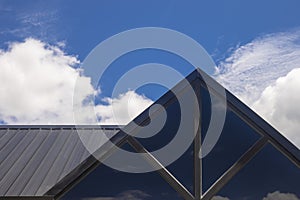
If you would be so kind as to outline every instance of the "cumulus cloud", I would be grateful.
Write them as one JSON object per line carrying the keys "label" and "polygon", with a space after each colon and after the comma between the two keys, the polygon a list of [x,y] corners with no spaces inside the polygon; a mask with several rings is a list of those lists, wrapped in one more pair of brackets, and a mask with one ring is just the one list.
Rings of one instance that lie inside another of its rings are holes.
{"label": "cumulus cloud", "polygon": [[264,200],[300,200],[295,194],[287,193],[280,193],[279,191],[275,191],[275,192],[267,194],[267,196],[262,199]]}
{"label": "cumulus cloud", "polygon": [[[16,43],[12,43],[7,50],[0,50],[0,90],[1,94],[0,99],[0,120],[5,123],[10,124],[74,124],[73,113],[74,106],[81,111],[79,122],[90,123],[91,114],[90,110],[94,108],[97,116],[101,119],[99,123],[113,123],[117,122],[126,123],[149,105],[152,101],[131,91],[121,95],[117,99],[105,98],[106,105],[97,105],[91,108],[92,105],[82,103],[90,97],[100,93],[92,87],[90,78],[81,75],[80,70],[74,68],[81,62],[74,56],[65,54],[63,50],[59,47],[49,45],[38,40],[29,38],[22,42]],[[108,111],[116,104],[115,113],[119,116],[121,120],[113,121],[113,112]],[[126,105],[130,105],[133,112],[130,116],[124,114]],[[79,86],[77,92],[77,97],[73,103],[73,99],[74,89],[76,80]]]}
{"label": "cumulus cloud", "polygon": [[299,133],[300,123],[300,110],[299,106],[300,98],[300,68],[297,68],[288,73],[287,76],[282,77],[277,79],[274,85],[269,86],[262,92],[261,96],[257,101],[253,103],[253,109],[258,112],[263,116],[276,128],[287,135],[295,144],[300,147],[300,137]]}
{"label": "cumulus cloud", "polygon": [[[265,198],[264,196],[262,200],[300,200],[295,194],[291,193],[282,193],[279,191],[274,191],[276,192],[268,193],[266,197]],[[229,198],[220,196],[215,196],[211,199],[214,200],[230,200]]]}
{"label": "cumulus cloud", "polygon": [[133,91],[129,91],[124,94],[120,94],[117,98],[111,98],[107,97],[102,100],[107,104],[105,105],[99,105],[96,107],[96,111],[99,115],[100,121],[101,119],[102,124],[126,124],[131,121],[128,120],[135,118],[141,111],[142,111],[153,103],[152,100],[151,100],[144,96],[138,94]]}
{"label": "cumulus cloud", "polygon": [[300,137],[296,130],[300,128],[300,108],[295,101],[300,98],[300,84],[297,83],[300,78],[298,70],[292,70],[300,67],[300,30],[290,32],[271,34],[258,38],[247,44],[237,47],[227,59],[220,63],[216,70],[215,78],[223,85],[253,109],[276,128],[296,145],[300,148]]}

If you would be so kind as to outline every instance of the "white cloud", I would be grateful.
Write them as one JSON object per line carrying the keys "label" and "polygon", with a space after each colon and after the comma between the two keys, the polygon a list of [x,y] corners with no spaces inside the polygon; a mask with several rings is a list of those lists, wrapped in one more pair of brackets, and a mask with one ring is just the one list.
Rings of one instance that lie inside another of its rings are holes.
{"label": "white cloud", "polygon": [[275,192],[267,194],[267,197],[264,197],[263,200],[300,200],[295,194],[287,193],[280,193],[279,191],[275,191]]}
{"label": "white cloud", "polygon": [[300,105],[299,107],[300,99],[300,68],[298,68],[293,70],[285,76],[277,79],[275,84],[268,87],[262,92],[261,96],[253,105],[253,109],[258,112],[268,120],[272,125],[283,133],[285,133],[290,140],[298,146],[300,147],[300,137],[299,133],[300,123]]}
{"label": "white cloud", "polygon": [[221,62],[217,68],[215,76],[218,81],[253,109],[275,127],[295,144],[300,148],[300,135],[296,130],[300,128],[300,108],[295,101],[299,98],[300,84],[297,84],[297,76],[300,80],[300,74],[297,70],[292,72],[293,69],[300,68],[300,31],[271,34],[258,38],[243,46],[238,47],[225,61]]}
{"label": "white cloud", "polygon": [[126,124],[130,122],[130,119],[134,119],[140,112],[144,110],[153,103],[151,100],[142,95],[139,95],[133,91],[129,91],[124,94],[120,94],[117,98],[111,99],[113,98],[104,98],[103,101],[108,104],[106,105],[98,105],[95,110],[100,115],[101,121],[104,124]]}
{"label": "white cloud", "polygon": [[[268,193],[267,196],[262,199],[263,200],[300,200],[295,194],[289,193],[282,193],[278,191],[276,191],[272,193]],[[214,200],[230,200],[229,198],[220,196],[215,196],[211,199]]]}
{"label": "white cloud", "polygon": [[[10,26],[5,27],[0,30],[0,36],[12,36],[19,39],[29,37],[33,37],[42,39],[48,41],[57,42],[57,34],[61,34],[62,30],[57,30],[57,25],[59,22],[60,9],[55,8],[51,8],[49,5],[41,10],[44,11],[39,11],[35,9],[27,9],[14,7],[13,10],[10,5],[5,5],[1,11],[2,14],[6,15],[7,20],[10,21]],[[6,42],[5,40],[1,42]]]}
{"label": "white cloud", "polygon": [[[79,62],[75,56],[67,55],[58,47],[48,45],[38,40],[32,39],[27,39],[23,42],[19,43],[12,43],[6,51],[0,49],[0,90],[1,94],[0,99],[0,120],[10,124],[74,124],[73,115],[73,106],[76,106],[82,111],[80,117],[80,122],[89,123],[91,117],[88,111],[92,109],[89,105],[83,105],[82,102],[88,97],[96,94],[98,92],[92,87],[90,78],[80,75],[80,71],[74,68]],[[112,106],[112,101],[116,105],[115,112],[121,115],[121,122],[127,122],[133,118],[124,114],[128,100],[134,115],[136,115],[149,105],[152,101],[143,96],[140,96],[133,91],[129,91],[115,99],[106,98],[108,105],[95,105],[96,114],[102,118],[104,123],[114,122],[112,112],[109,112]],[[75,82],[76,80],[80,86],[78,92],[78,97],[73,105],[73,97]]]}

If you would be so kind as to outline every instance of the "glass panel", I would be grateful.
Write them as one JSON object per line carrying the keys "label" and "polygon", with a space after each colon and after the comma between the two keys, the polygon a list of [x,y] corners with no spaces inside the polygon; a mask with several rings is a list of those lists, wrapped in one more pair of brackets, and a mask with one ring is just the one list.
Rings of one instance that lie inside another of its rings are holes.
{"label": "glass panel", "polygon": [[300,199],[300,170],[289,160],[280,152],[271,145],[269,143],[262,151],[258,153],[254,159],[243,169],[219,192],[219,196],[227,197],[231,200],[249,199],[250,200],[296,200]]}
{"label": "glass panel", "polygon": [[188,150],[178,159],[173,163],[166,168],[176,177],[176,178],[180,183],[184,185],[186,189],[188,189],[193,195],[194,188],[194,184],[193,186],[194,180],[194,167],[193,152],[194,154],[193,147],[193,143]]}
{"label": "glass panel", "polygon": [[[167,153],[170,157],[174,152],[175,147],[182,153],[178,155],[170,165],[166,166],[167,170],[171,172],[173,176],[191,192],[189,193],[193,193],[194,172],[193,163],[193,144],[194,126],[193,122],[194,108],[186,108],[186,106],[182,109],[192,109],[188,113],[189,123],[184,129],[183,133],[179,132],[179,127],[182,119],[180,103],[178,102],[175,96],[176,101],[172,102],[166,109],[166,120],[161,130],[157,132],[154,136],[146,138],[140,138],[138,139],[145,148],[150,151],[160,150],[175,140],[174,138],[180,134],[191,136],[190,144],[184,147],[184,140],[188,138],[182,137],[178,144],[172,148]],[[190,104],[191,95],[190,91],[186,89],[181,93],[178,97],[181,102],[185,102],[187,100]],[[162,119],[161,115],[164,113],[159,113],[156,117],[152,119],[151,123],[158,124],[160,123],[158,121]],[[156,158],[163,163],[165,162],[158,157]],[[143,130],[140,132],[143,133]]]}
{"label": "glass panel", "polygon": [[[174,189],[156,172],[154,172],[139,174],[120,172],[112,169],[104,165],[100,165],[77,185],[64,196],[61,198],[64,200],[88,200],[101,199],[105,200],[120,199],[132,199],[155,200],[159,199],[170,200],[182,199]],[[126,146],[125,149],[129,148],[129,146]]]}
{"label": "glass panel", "polygon": [[[63,199],[89,199],[93,198],[108,199],[130,199],[129,196],[133,199],[141,199],[145,200],[152,199],[162,199],[166,200],[170,199],[174,200],[178,199],[182,199],[179,195],[157,172],[143,173],[141,174],[120,172],[103,165],[101,165],[83,180],[67,194]],[[159,121],[164,114],[166,115],[166,121],[161,129],[157,133],[146,138],[140,138],[136,137],[143,146],[150,152],[161,149],[176,137],[181,118],[180,104],[176,101],[175,101],[169,105],[165,113],[159,113],[156,117],[151,119],[151,123],[159,123]],[[193,143],[191,139],[190,145],[187,145],[186,149],[183,149],[182,154],[174,163],[167,167],[174,176],[188,189],[192,192],[193,190]],[[189,126],[184,134],[194,135],[193,121],[192,119]],[[190,97],[189,91],[184,91],[179,98],[189,99]],[[126,144],[121,147],[128,151],[132,151],[132,147]],[[142,128],[138,134],[145,134]],[[193,110],[189,110],[189,114],[193,115]],[[168,152],[170,156],[172,155],[172,152]]]}
{"label": "glass panel", "polygon": [[[202,159],[203,163],[203,190],[204,192],[224,173],[251,147],[260,136],[249,126],[244,122],[234,113],[227,108],[225,123],[222,132],[218,141],[210,153]],[[205,136],[210,122],[211,112],[211,102],[209,94],[206,89],[202,88],[201,90],[202,108],[202,141]]]}
{"label": "glass panel", "polygon": [[[165,111],[167,112],[165,113],[161,112],[154,117],[153,117],[149,123],[154,124],[162,125],[160,130],[151,132],[146,129],[146,131],[152,134],[150,137],[141,138],[137,138],[148,151],[154,151],[162,148],[166,145],[173,139],[177,132],[180,122],[181,113],[180,112],[180,106],[178,102],[179,101],[174,101],[173,103],[169,105]],[[158,120],[163,120],[163,115],[164,115],[166,114],[166,120],[164,124],[160,124]],[[137,135],[146,133],[145,132],[144,128],[142,129],[141,129]]]}

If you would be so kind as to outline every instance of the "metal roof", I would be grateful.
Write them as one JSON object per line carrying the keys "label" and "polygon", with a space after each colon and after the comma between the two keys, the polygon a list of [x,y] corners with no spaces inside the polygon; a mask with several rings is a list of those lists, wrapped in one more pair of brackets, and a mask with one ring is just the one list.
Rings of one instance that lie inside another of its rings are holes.
{"label": "metal roof", "polygon": [[[76,128],[82,129],[85,134],[92,136],[99,133],[99,126],[85,126],[81,127],[69,126],[0,126],[0,196],[42,196],[51,188],[89,156],[90,154],[84,146],[77,133]],[[114,126],[102,126],[101,130],[110,138],[118,131],[118,127]]]}

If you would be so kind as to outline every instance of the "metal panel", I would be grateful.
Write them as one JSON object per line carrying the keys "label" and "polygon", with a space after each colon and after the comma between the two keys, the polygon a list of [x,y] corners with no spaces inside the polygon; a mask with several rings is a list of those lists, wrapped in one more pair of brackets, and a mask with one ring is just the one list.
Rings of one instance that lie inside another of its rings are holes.
{"label": "metal panel", "polygon": [[[28,162],[42,143],[46,136],[45,134],[37,134],[30,132],[28,132],[25,137],[27,138],[26,142],[29,141],[24,146],[20,144],[20,145],[17,146],[23,147],[18,150],[22,150],[23,151],[14,155],[19,157],[17,159],[14,163],[12,167],[8,170],[6,174],[2,179],[0,183],[0,193],[5,194],[9,188],[24,168]],[[25,146],[27,148],[23,148]]]}
{"label": "metal panel", "polygon": [[[23,138],[24,140],[25,133],[28,131],[20,131],[14,130],[9,133],[6,134],[10,134],[11,137],[3,147],[1,151],[0,158],[0,169],[1,167],[0,175],[0,179],[2,179],[4,175],[10,167],[14,162],[14,157],[16,160],[19,156],[19,154],[15,152],[17,151],[18,152],[16,148],[17,148],[19,141],[20,143]],[[25,145],[23,140],[22,146],[25,148],[27,146]],[[22,151],[21,149],[20,154]]]}
{"label": "metal panel", "polygon": [[8,132],[8,129],[0,129],[0,140],[1,142],[1,138]]}
{"label": "metal panel", "polygon": [[[93,131],[92,129],[90,130],[85,130],[85,135],[82,136],[84,137],[88,137],[83,139],[85,140],[87,146],[90,146],[91,145],[93,141],[93,137],[90,136],[93,136]],[[80,160],[80,163],[87,159],[87,158],[90,154],[88,150],[84,147],[83,153]],[[80,144],[83,145],[83,143]]]}
{"label": "metal panel", "polygon": [[72,171],[76,166],[80,164],[81,160],[81,158],[86,150],[85,149],[84,145],[83,145],[81,140],[80,140],[78,135],[76,133],[77,140],[76,145],[74,147],[73,151],[70,155],[70,157],[68,161],[67,161],[64,169],[63,170],[61,177],[59,178],[60,180]]}
{"label": "metal panel", "polygon": [[[17,146],[14,147],[12,151],[9,152],[9,153],[1,163],[0,166],[0,185],[4,185],[6,184],[3,179],[5,175],[6,174],[7,174],[9,170],[15,163],[22,154],[23,152],[30,143],[34,137],[34,135],[32,134],[26,134],[22,139]],[[22,132],[28,132],[28,130],[23,130],[19,132],[18,132],[14,130],[12,134],[11,134],[12,136],[13,134],[15,139],[18,139],[19,135],[14,135],[15,134],[15,132],[22,134]],[[1,150],[1,154],[6,151],[5,148],[9,146],[7,145]],[[4,192],[3,192],[0,187],[0,195],[4,195]],[[10,142],[6,143],[9,144],[9,143]]]}
{"label": "metal panel", "polygon": [[[87,134],[91,144],[100,146],[104,141],[100,134],[108,134],[111,138],[118,130],[118,126],[102,126],[102,128],[98,126],[76,126],[72,125],[68,126],[37,126],[3,125],[0,130],[0,196],[9,196],[13,197],[20,196],[43,196],[47,190],[51,188],[78,166],[81,162],[89,157],[90,153],[86,150],[79,137],[76,131],[77,127],[85,134]],[[100,133],[99,129],[103,130]]]}
{"label": "metal panel", "polygon": [[5,132],[4,134],[1,138],[0,143],[0,150],[2,150],[10,140],[12,138],[15,136],[14,132],[16,131],[12,130],[7,130],[6,134]]}
{"label": "metal panel", "polygon": [[[107,138],[110,138],[115,135],[117,131],[115,130],[103,130],[100,132],[99,130],[96,129],[92,130],[85,130],[83,137],[87,137],[86,140],[87,146],[88,146],[91,148],[88,150],[84,147],[83,156],[82,154],[80,162],[82,162],[88,158],[88,155],[89,157],[91,153],[89,151],[94,152],[100,148],[106,141],[107,143]],[[101,134],[105,134],[106,136],[101,135]],[[81,144],[82,145],[83,145],[82,141]]]}
{"label": "metal panel", "polygon": [[62,130],[54,130],[50,133],[53,134],[58,134],[57,140],[53,144],[51,148],[48,152],[44,159],[41,163],[39,167],[35,172],[33,176],[35,176],[28,183],[22,192],[21,195],[36,195],[36,193],[40,187],[43,187],[42,184],[49,171],[49,170],[53,164],[63,145],[68,136],[68,134],[59,134]]}
{"label": "metal panel", "polygon": [[45,178],[44,178],[43,182],[40,187],[36,194],[37,195],[42,195],[49,189],[56,184],[58,180],[60,175],[62,172],[64,167],[64,163],[66,163],[67,159],[70,155],[72,152],[72,148],[74,148],[75,143],[75,137],[72,136],[74,132],[75,131],[71,131],[71,133],[67,134],[62,133],[65,131],[63,131],[59,134],[63,134],[68,136],[67,140],[64,142],[63,146],[59,152],[56,157],[56,159],[53,163]]}
{"label": "metal panel", "polygon": [[54,200],[54,198],[50,196],[21,196],[23,197],[17,196],[7,196],[5,197],[0,197],[0,200]]}
{"label": "metal panel", "polygon": [[[69,159],[66,164],[64,169],[63,170],[62,174],[59,179],[60,180],[83,161],[90,155],[89,151],[85,148],[83,144],[78,135],[79,134],[74,133],[74,137],[76,137],[76,143],[72,151],[69,156]],[[89,138],[89,144],[98,148],[93,149],[96,150],[107,141],[107,138],[111,138],[112,136],[116,134],[117,130],[102,130],[100,133],[99,129],[95,129],[91,130],[85,130],[84,134]],[[103,132],[106,136],[102,136]]]}
{"label": "metal panel", "polygon": [[126,141],[128,137],[128,135],[123,133],[122,131],[116,131],[117,133],[111,138],[111,142],[114,144],[107,143],[95,152],[95,156],[99,159],[97,159],[92,155],[88,156],[88,158],[82,162],[73,170],[68,174],[53,187],[48,191],[44,194],[50,196],[55,196],[55,198],[59,198],[63,195],[73,187],[87,175],[97,167],[100,163],[99,161],[105,160],[108,157],[119,147],[123,145]]}
{"label": "metal panel", "polygon": [[[34,174],[36,170],[37,169],[44,158],[47,152],[48,152],[56,138],[54,134],[50,134],[50,130],[42,130],[41,129],[40,134],[44,134],[48,136],[47,137],[44,141],[39,148],[39,149],[31,159],[26,166],[19,175],[6,194],[7,195],[20,195],[22,191],[30,180],[32,178],[34,178]],[[39,131],[34,131],[37,132]]]}

